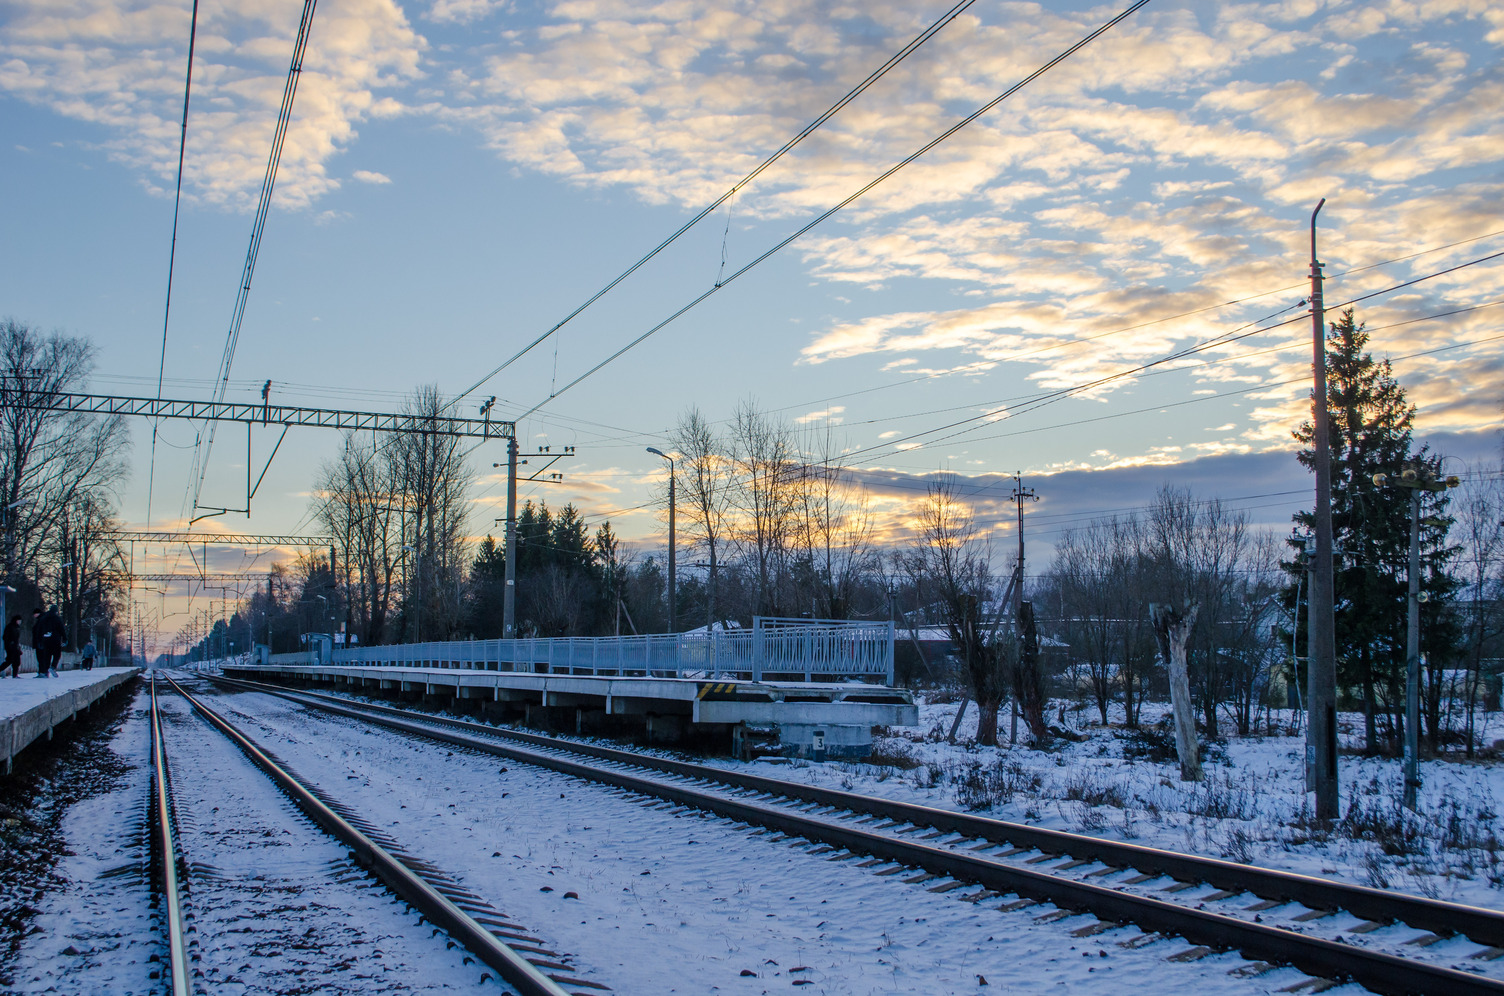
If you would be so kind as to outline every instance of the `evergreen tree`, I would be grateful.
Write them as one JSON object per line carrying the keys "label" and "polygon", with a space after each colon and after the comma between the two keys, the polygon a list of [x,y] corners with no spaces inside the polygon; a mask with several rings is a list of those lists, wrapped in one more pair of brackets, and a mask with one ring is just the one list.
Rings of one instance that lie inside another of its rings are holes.
{"label": "evergreen tree", "polygon": [[[1393,745],[1401,736],[1404,706],[1410,495],[1407,489],[1374,485],[1374,473],[1396,474],[1407,461],[1417,462],[1437,474],[1440,460],[1425,449],[1411,451],[1415,409],[1396,380],[1388,360],[1376,361],[1367,350],[1369,335],[1350,309],[1329,326],[1326,345],[1333,532],[1338,556],[1334,559],[1335,629],[1339,684],[1362,697],[1368,751],[1377,750],[1380,723]],[[1437,668],[1450,658],[1455,637],[1437,610],[1455,586],[1447,571],[1445,494],[1422,493],[1422,516],[1437,524],[1422,526],[1422,590],[1430,596],[1423,615],[1421,647]],[[1297,458],[1307,469],[1315,469],[1314,428],[1308,420],[1294,434],[1303,447]],[[1294,605],[1294,575],[1307,569],[1300,559],[1283,565],[1292,574],[1286,604]],[[1314,528],[1314,513],[1299,512],[1294,521],[1308,530]]]}
{"label": "evergreen tree", "polygon": [[478,639],[492,639],[502,637],[504,627],[505,549],[488,534],[480,545],[471,566],[467,593],[466,616],[468,632]]}

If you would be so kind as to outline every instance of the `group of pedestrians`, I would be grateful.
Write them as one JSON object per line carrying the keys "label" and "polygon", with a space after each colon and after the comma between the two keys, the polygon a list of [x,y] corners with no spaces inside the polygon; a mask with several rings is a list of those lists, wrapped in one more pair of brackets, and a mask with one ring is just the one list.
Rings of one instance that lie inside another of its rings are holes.
{"label": "group of pedestrians", "polygon": [[[65,627],[54,605],[44,611],[40,608],[33,610],[31,630],[32,644],[36,654],[39,677],[56,676],[63,648]],[[3,630],[4,664],[0,666],[0,675],[8,667],[13,678],[19,677],[21,662],[21,613],[12,615]],[[81,651],[81,667],[91,669],[96,651],[91,640]]]}

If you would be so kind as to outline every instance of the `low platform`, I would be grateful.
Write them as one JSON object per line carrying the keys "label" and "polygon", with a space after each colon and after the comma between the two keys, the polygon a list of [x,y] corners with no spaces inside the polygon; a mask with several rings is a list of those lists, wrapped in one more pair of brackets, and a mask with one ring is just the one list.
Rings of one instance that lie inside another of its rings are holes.
{"label": "low platform", "polygon": [[774,733],[784,754],[815,757],[860,757],[870,752],[873,727],[918,724],[917,708],[908,690],[858,682],[768,682],[569,675],[443,668],[290,664],[256,664],[223,668],[227,676],[306,687],[321,687],[405,701],[423,700],[453,709],[511,718],[564,732],[593,733],[641,723],[651,741],[674,742],[687,733],[730,737],[732,749],[738,752],[749,733]]}
{"label": "low platform", "polygon": [[50,740],[54,727],[85,710],[110,691],[137,675],[141,670],[136,667],[105,667],[88,670],[69,670],[52,677],[38,678],[33,674],[18,678],[0,677],[0,755],[4,760],[6,774],[11,771],[13,758],[29,745],[43,736]]}

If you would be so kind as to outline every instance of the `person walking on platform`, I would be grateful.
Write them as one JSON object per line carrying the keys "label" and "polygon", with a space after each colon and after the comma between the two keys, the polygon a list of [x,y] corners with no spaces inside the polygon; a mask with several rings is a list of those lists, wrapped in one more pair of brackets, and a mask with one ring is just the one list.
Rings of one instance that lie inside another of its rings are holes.
{"label": "person walking on platform", "polygon": [[91,638],[80,650],[80,664],[82,669],[87,670],[92,670],[97,652],[96,648]]}
{"label": "person walking on platform", "polygon": [[33,624],[33,641],[37,651],[39,676],[58,675],[58,667],[63,645],[64,627],[54,605]]}
{"label": "person walking on platform", "polygon": [[7,666],[10,670],[12,678],[18,678],[21,661],[21,615],[17,613],[11,616],[3,630],[3,640],[5,655],[4,665],[0,667],[0,672]]}

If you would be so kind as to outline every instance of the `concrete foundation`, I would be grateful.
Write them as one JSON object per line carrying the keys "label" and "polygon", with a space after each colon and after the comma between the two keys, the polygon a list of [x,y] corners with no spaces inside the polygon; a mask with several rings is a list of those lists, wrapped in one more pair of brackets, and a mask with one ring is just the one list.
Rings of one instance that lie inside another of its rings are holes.
{"label": "concrete foundation", "polygon": [[870,751],[873,727],[918,724],[917,709],[908,690],[861,683],[765,682],[535,674],[470,669],[298,664],[278,663],[225,667],[226,675],[317,690],[334,690],[381,698],[422,708],[454,711],[495,721],[514,722],[555,733],[640,736],[650,743],[693,743],[718,751],[745,752],[748,730],[768,749],[811,760],[865,757]]}

